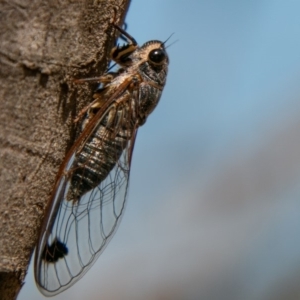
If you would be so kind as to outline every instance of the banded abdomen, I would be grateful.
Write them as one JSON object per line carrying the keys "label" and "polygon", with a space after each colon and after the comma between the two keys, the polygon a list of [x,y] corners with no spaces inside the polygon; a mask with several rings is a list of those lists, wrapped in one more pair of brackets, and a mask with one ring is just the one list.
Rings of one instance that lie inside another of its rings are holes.
{"label": "banded abdomen", "polygon": [[81,151],[76,155],[72,170],[70,181],[71,186],[68,196],[68,200],[77,200],[86,193],[99,185],[107,176],[114,167],[131,138],[134,125],[131,118],[128,119],[127,109],[123,106],[115,111],[114,106],[100,123],[83,147]]}

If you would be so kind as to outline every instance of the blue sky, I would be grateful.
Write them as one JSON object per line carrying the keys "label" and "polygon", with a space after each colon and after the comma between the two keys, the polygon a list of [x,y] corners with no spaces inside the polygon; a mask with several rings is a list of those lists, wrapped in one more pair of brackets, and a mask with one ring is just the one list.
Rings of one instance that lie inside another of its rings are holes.
{"label": "blue sky", "polygon": [[[299,134],[300,94],[299,76],[300,72],[300,1],[243,0],[133,1],[127,17],[128,31],[140,44],[152,39],[164,40],[174,33],[169,43],[179,40],[168,49],[170,64],[167,84],[158,107],[139,131],[134,153],[128,202],[124,217],[116,235],[92,269],[74,287],[52,299],[172,299],[220,299],[224,300],[298,299],[300,294],[298,280],[300,272],[300,140]],[[34,284],[30,269],[25,285],[18,299],[43,299]]]}

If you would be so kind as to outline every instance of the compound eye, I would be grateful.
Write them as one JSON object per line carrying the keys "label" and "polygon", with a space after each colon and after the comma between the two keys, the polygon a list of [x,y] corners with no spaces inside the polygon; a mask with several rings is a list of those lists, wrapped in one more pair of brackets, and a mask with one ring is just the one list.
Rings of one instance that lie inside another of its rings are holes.
{"label": "compound eye", "polygon": [[161,49],[156,49],[152,50],[149,54],[149,59],[152,63],[157,64],[161,64],[164,60],[166,57],[166,56],[165,52]]}

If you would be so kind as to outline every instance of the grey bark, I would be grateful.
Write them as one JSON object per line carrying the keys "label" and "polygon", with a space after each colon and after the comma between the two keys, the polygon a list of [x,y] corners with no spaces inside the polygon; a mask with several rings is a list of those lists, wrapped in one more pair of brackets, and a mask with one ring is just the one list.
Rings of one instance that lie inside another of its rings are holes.
{"label": "grey bark", "polygon": [[129,0],[83,0],[79,1],[65,0],[50,1],[42,0],[0,0],[0,192],[0,299],[15,299],[22,285],[31,256],[37,240],[44,212],[59,166],[68,150],[74,141],[78,129],[73,120],[81,109],[91,101],[94,86],[73,84],[72,78],[82,78],[99,76],[104,72],[107,66],[110,51],[115,39],[115,32],[110,25],[116,14],[116,21],[121,24],[129,4]]}

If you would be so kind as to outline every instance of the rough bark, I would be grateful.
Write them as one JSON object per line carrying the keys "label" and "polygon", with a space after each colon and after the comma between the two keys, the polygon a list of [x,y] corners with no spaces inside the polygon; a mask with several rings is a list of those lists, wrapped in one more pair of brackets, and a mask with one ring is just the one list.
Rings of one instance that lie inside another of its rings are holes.
{"label": "rough bark", "polygon": [[1,188],[0,205],[0,299],[14,299],[20,290],[32,252],[35,246],[44,212],[59,165],[76,137],[77,127],[73,120],[82,107],[91,101],[94,86],[73,84],[72,78],[82,78],[100,76],[106,69],[110,51],[115,39],[115,32],[109,23],[115,18],[121,24],[129,4],[129,0],[83,0],[79,1],[65,0],[50,1],[42,0],[0,0],[0,184]]}

